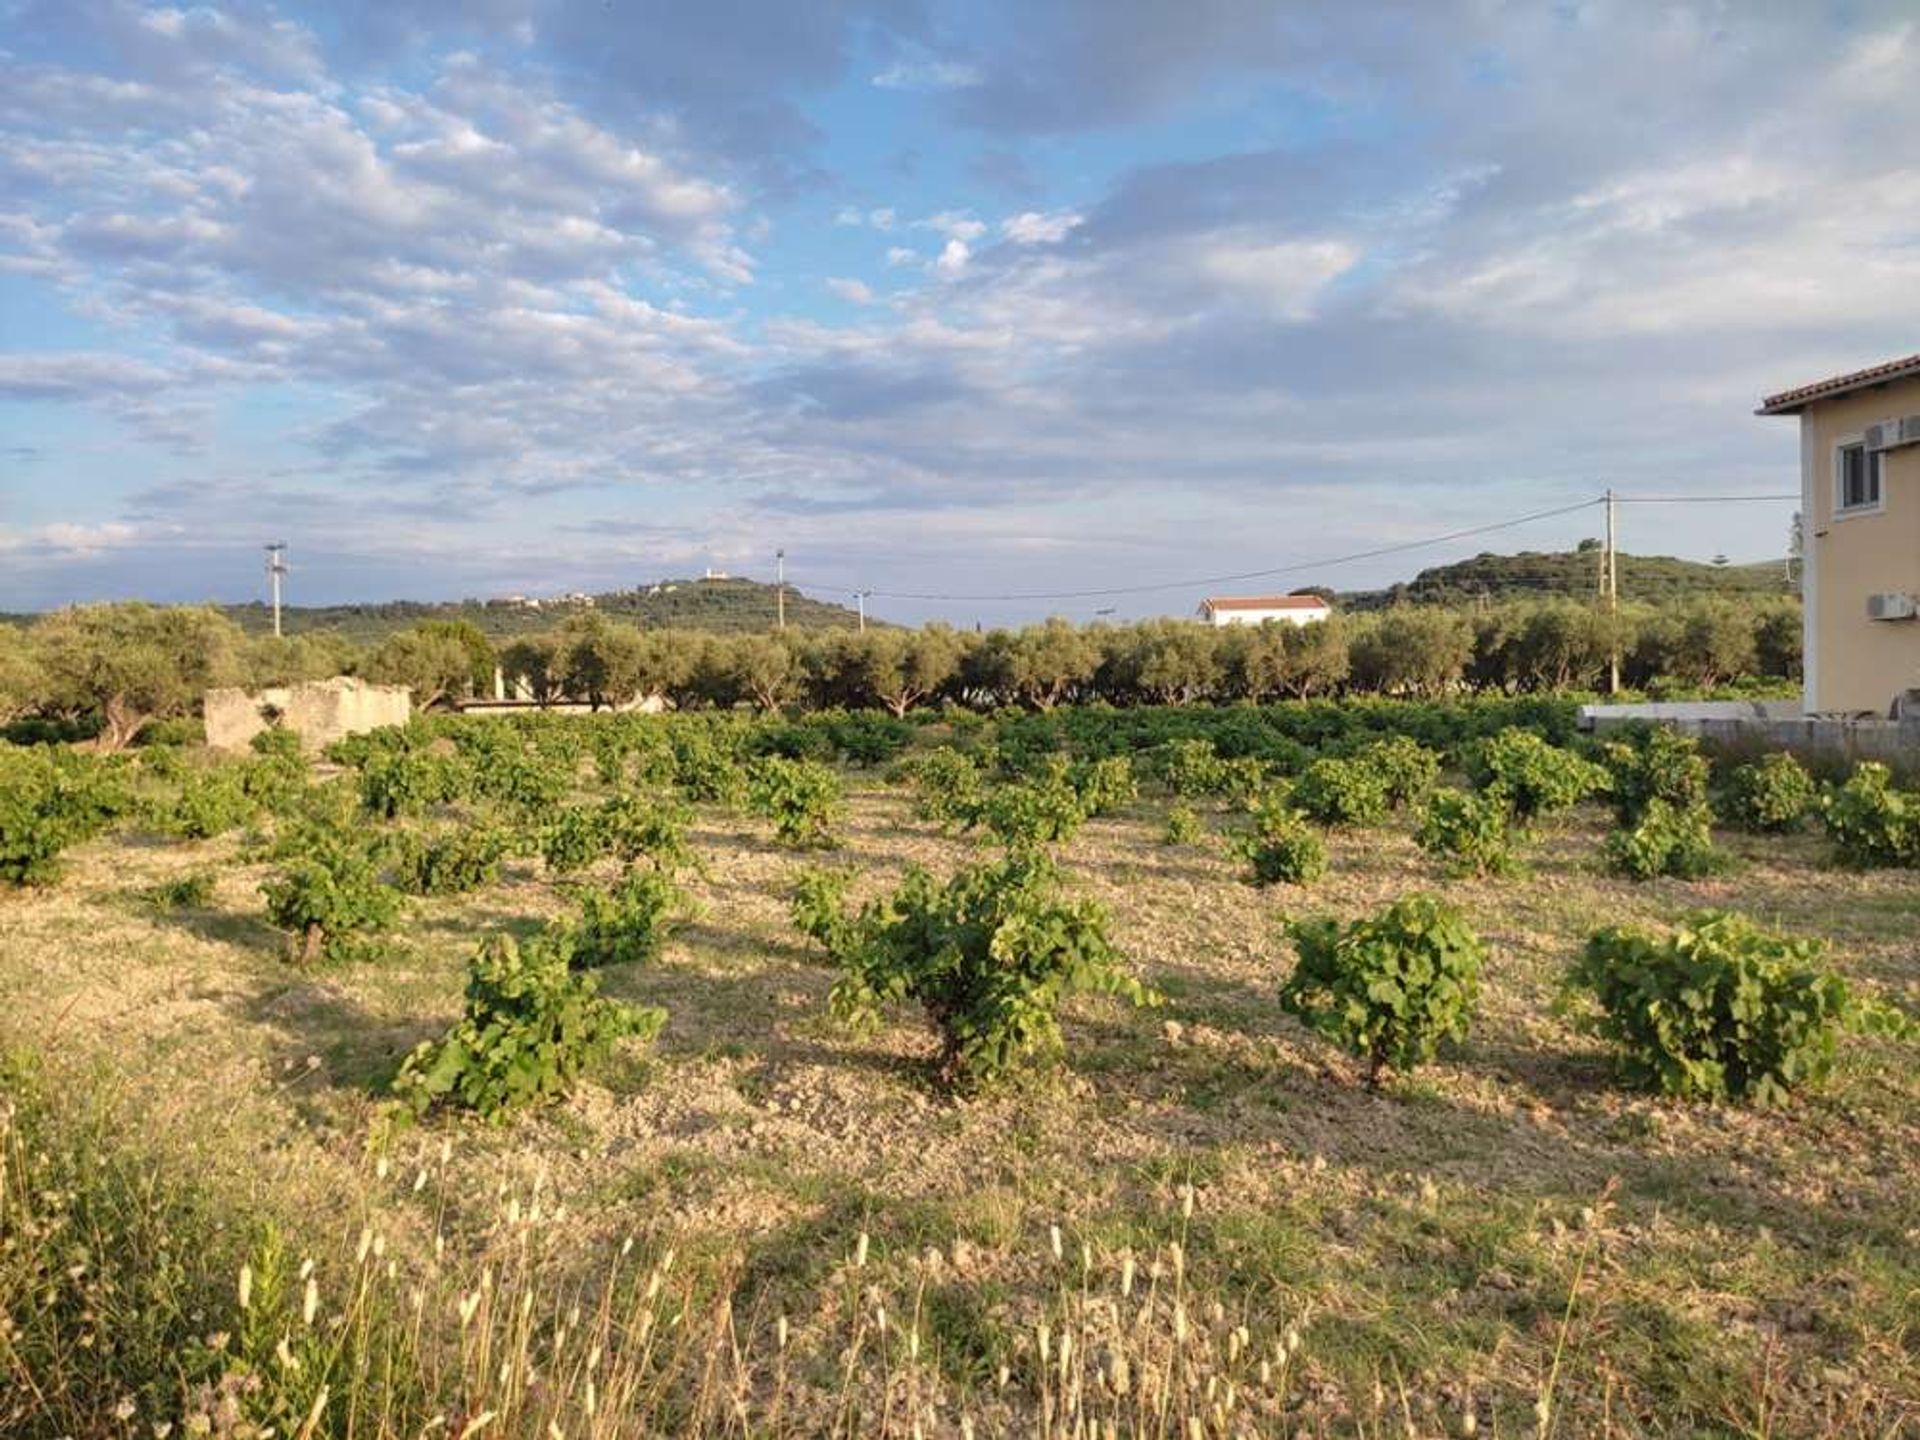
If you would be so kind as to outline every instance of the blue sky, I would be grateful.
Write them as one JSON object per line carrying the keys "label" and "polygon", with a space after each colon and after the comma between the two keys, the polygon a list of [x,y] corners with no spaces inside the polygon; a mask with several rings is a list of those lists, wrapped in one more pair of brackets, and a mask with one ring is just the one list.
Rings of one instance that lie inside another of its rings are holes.
{"label": "blue sky", "polygon": [[[292,543],[290,596],[309,602],[612,588],[715,568],[769,577],[780,547],[797,582],[833,599],[869,587],[880,615],[962,621],[1191,611],[1208,576],[1289,566],[1274,584],[1371,585],[1474,550],[1557,547],[1597,530],[1592,510],[1426,550],[1336,566],[1316,562],[1568,505],[1601,492],[1732,496],[1792,490],[1798,445],[1790,423],[1751,416],[1761,393],[1920,349],[1920,17],[1911,3],[1252,3],[1248,0],[846,0],[800,5],[780,0],[358,0],[169,7],[128,0],[0,1],[0,609],[133,595],[172,600],[257,597],[263,541]],[[1781,553],[1791,505],[1737,503],[1624,510],[1622,544],[1635,551],[1756,559]],[[1108,599],[1050,594],[1159,585]]]}

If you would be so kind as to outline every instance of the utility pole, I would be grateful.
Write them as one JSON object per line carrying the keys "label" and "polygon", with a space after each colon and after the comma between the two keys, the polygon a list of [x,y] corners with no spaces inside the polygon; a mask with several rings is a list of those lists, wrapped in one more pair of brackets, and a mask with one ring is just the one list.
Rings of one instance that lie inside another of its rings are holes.
{"label": "utility pole", "polygon": [[282,577],[288,572],[284,560],[284,554],[287,548],[286,542],[274,542],[265,546],[266,556],[266,570],[270,581],[273,628],[273,633],[276,638],[282,637],[281,596]]}
{"label": "utility pole", "polygon": [[785,628],[784,603],[784,548],[776,550],[777,574],[776,603],[777,607],[777,628],[783,632]]}
{"label": "utility pole", "polygon": [[859,625],[859,631],[863,634],[866,628],[865,600],[872,592],[867,590],[853,592],[858,607]]}
{"label": "utility pole", "polygon": [[1610,487],[1606,493],[1605,583],[1609,621],[1609,694],[1617,694],[1620,689],[1620,660],[1618,614],[1618,591],[1615,494]]}

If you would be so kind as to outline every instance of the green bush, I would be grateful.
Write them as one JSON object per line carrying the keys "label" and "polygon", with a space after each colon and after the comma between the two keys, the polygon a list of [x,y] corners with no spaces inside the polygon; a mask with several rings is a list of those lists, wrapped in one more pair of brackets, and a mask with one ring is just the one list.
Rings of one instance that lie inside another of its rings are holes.
{"label": "green bush", "polygon": [[1659,801],[1677,812],[1692,812],[1706,806],[1710,768],[1695,739],[1664,728],[1650,727],[1625,741],[1607,743],[1603,750],[1616,817],[1623,826],[1631,826],[1645,815],[1653,802]]}
{"label": "green bush", "polygon": [[679,803],[622,795],[609,798],[601,807],[601,821],[609,852],[630,865],[644,858],[658,871],[670,876],[686,869],[700,868],[686,835],[693,816]]}
{"label": "green bush", "polygon": [[914,794],[914,812],[917,818],[934,823],[945,829],[966,823],[976,814],[985,794],[985,781],[975,761],[968,755],[950,746],[943,746],[906,758],[896,773],[912,787]]}
{"label": "green bush", "polygon": [[663,1009],[627,1007],[599,996],[597,975],[572,971],[572,936],[559,930],[517,944],[509,935],[488,938],[470,962],[464,1016],[441,1040],[423,1043],[405,1059],[393,1084],[397,1097],[419,1115],[439,1106],[463,1106],[491,1119],[503,1118],[516,1107],[563,1097],[581,1074],[607,1056],[622,1036],[653,1037],[666,1021]]}
{"label": "green bush", "polygon": [[753,760],[747,769],[748,801],[754,812],[773,821],[777,843],[793,849],[832,848],[838,844],[831,831],[844,802],[840,780],[833,770],[817,762],[789,760],[774,755]]}
{"label": "green bush", "polygon": [[463,759],[424,748],[370,754],[359,767],[362,801],[369,813],[384,818],[420,815],[433,806],[449,803],[468,795],[472,776]]}
{"label": "green bush", "polygon": [[743,792],[744,778],[736,755],[718,742],[710,729],[682,726],[669,731],[673,760],[673,781],[686,798],[696,803],[737,804]]}
{"label": "green bush", "polygon": [[1610,927],[1594,932],[1568,979],[1569,995],[1589,993],[1599,1009],[1583,1023],[1618,1048],[1620,1068],[1631,1081],[1677,1098],[1777,1103],[1796,1086],[1823,1078],[1832,1064],[1836,1033],[1850,1004],[1844,981],[1818,965],[1825,947],[1818,941],[1785,939],[1763,931],[1742,915],[1707,911],[1665,937],[1631,927]]}
{"label": "green bush", "polygon": [[269,922],[289,934],[289,947],[296,961],[308,966],[323,958],[336,961],[365,954],[370,935],[388,928],[397,917],[400,905],[398,894],[380,880],[387,844],[354,828],[307,824],[282,839],[282,853],[288,855],[278,873],[262,884]]}
{"label": "green bush", "polygon": [[1292,805],[1323,825],[1373,825],[1383,820],[1391,802],[1386,775],[1369,763],[1360,759],[1328,757],[1316,760],[1306,767],[1293,786]]}
{"label": "green bush", "polygon": [[1284,791],[1274,795],[1255,810],[1253,830],[1235,841],[1235,851],[1250,865],[1249,883],[1262,887],[1280,883],[1304,885],[1323,877],[1329,865],[1323,840],[1300,812],[1292,808]]}
{"label": "green bush", "polygon": [[859,927],[850,913],[846,897],[853,877],[848,871],[809,867],[796,878],[790,902],[790,915],[797,929],[821,945],[830,961],[838,965],[846,960],[859,935]]}
{"label": "green bush", "polygon": [[905,999],[919,1003],[940,1040],[936,1077],[942,1087],[968,1087],[993,1081],[1026,1061],[1056,1055],[1063,1049],[1057,1010],[1069,993],[1089,991],[1119,996],[1136,1004],[1158,1003],[1155,996],[1127,973],[1107,935],[1107,917],[1095,903],[1061,896],[1057,870],[1041,851],[1029,851],[963,870],[943,884],[916,866],[890,900],[863,910],[841,959],[842,973],[831,994],[835,1014],[854,1023],[874,1023],[885,1006]]}
{"label": "green bush", "polygon": [[1700,802],[1681,810],[1658,796],[1646,801],[1638,817],[1608,834],[1602,850],[1609,870],[1637,881],[1663,876],[1694,879],[1714,871],[1722,859],[1712,845],[1710,811]]}
{"label": "green bush", "polygon": [[210,904],[214,893],[215,877],[211,872],[195,872],[153,885],[143,892],[145,899],[156,909],[164,912],[179,909],[201,909]]}
{"label": "green bush", "polygon": [[1804,766],[1789,752],[1775,752],[1734,770],[1727,782],[1723,812],[1729,821],[1755,833],[1784,832],[1800,829],[1818,797],[1817,785]]}
{"label": "green bush", "polygon": [[1604,769],[1572,751],[1551,744],[1533,731],[1511,726],[1488,738],[1474,750],[1470,768],[1479,787],[1506,807],[1521,826],[1529,826],[1538,818],[1565,811],[1607,786],[1608,776]]}
{"label": "green bush", "polygon": [[580,894],[581,913],[573,934],[572,964],[577,968],[637,963],[656,959],[673,927],[686,914],[688,899],[669,874],[658,871],[631,871],[610,889],[587,889]]}
{"label": "green bush", "polygon": [[0,885],[43,885],[57,878],[59,855],[68,847],[95,836],[124,811],[130,801],[122,763],[62,748],[46,747],[21,748],[0,743]]}
{"label": "green bush", "polygon": [[493,827],[463,825],[435,835],[406,834],[390,846],[398,887],[411,895],[436,896],[469,893],[496,881],[500,862],[508,851],[508,836]]}
{"label": "green bush", "polygon": [[1442,861],[1453,875],[1494,876],[1510,874],[1515,870],[1509,809],[1498,794],[1445,789],[1435,792],[1425,805],[1415,839],[1422,850]]}
{"label": "green bush", "polygon": [[1408,1070],[1432,1059],[1442,1038],[1464,1039],[1477,999],[1484,947],[1457,911],[1430,895],[1412,893],[1375,915],[1343,927],[1334,919],[1299,921],[1287,929],[1298,953],[1298,964],[1279,994],[1282,1007],[1317,1032],[1368,1061],[1368,1084],[1377,1085],[1384,1069]]}
{"label": "green bush", "polygon": [[1153,753],[1153,772],[1174,795],[1189,800],[1219,794],[1224,788],[1228,774],[1212,740],[1203,737],[1168,740]]}
{"label": "green bush", "polygon": [[1398,735],[1366,744],[1350,758],[1379,775],[1389,807],[1401,808],[1418,803],[1432,788],[1438,777],[1442,762],[1439,754],[1407,736]]}
{"label": "green bush", "polygon": [[970,820],[1007,845],[1017,848],[1033,848],[1071,839],[1087,818],[1080,796],[1065,777],[1065,761],[1051,756],[1052,763],[1041,777],[998,785],[986,793]]}
{"label": "green bush", "polygon": [[1138,798],[1138,786],[1130,760],[1124,756],[1114,756],[1077,763],[1070,768],[1067,778],[1079,800],[1081,809],[1090,818],[1112,815]]}
{"label": "green bush", "polygon": [[572,873],[610,854],[614,842],[609,830],[608,812],[605,808],[582,805],[560,808],[538,833],[537,843],[538,852],[548,869],[557,874]]}
{"label": "green bush", "polygon": [[1191,807],[1184,803],[1177,803],[1169,809],[1161,836],[1162,843],[1171,846],[1198,844],[1205,836],[1205,829],[1199,817]]}
{"label": "green bush", "polygon": [[254,754],[263,757],[273,757],[297,760],[304,760],[299,733],[279,726],[271,726],[256,733],[249,742],[249,746]]}
{"label": "green bush", "polygon": [[247,824],[262,807],[245,786],[246,771],[236,764],[183,769],[169,803],[161,809],[158,818],[162,830],[187,839],[209,839]]}
{"label": "green bush", "polygon": [[497,802],[520,814],[537,815],[550,810],[559,804],[573,788],[576,780],[575,764],[567,760],[530,754],[521,749],[505,747],[471,769],[470,793],[473,797]]}
{"label": "green bush", "polygon": [[1819,807],[1820,819],[1840,863],[1853,868],[1920,868],[1920,794],[1895,788],[1889,768],[1876,762],[1862,762],[1847,781],[1822,797]]}

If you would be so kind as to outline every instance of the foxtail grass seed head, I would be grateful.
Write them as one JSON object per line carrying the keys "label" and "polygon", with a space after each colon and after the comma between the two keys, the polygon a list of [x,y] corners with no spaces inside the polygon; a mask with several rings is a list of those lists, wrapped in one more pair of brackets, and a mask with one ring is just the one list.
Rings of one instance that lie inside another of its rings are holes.
{"label": "foxtail grass seed head", "polygon": [[303,1324],[309,1327],[313,1324],[317,1312],[319,1300],[319,1293],[316,1281],[309,1277],[306,1283],[303,1300],[302,1312]]}
{"label": "foxtail grass seed head", "polygon": [[1190,1184],[1183,1184],[1180,1188],[1181,1215],[1183,1220],[1189,1220],[1193,1213],[1195,1198],[1194,1187]]}
{"label": "foxtail grass seed head", "polygon": [[359,1236],[356,1252],[356,1264],[363,1264],[367,1259],[372,1248],[374,1237],[373,1232],[370,1227],[363,1227]]}
{"label": "foxtail grass seed head", "polygon": [[424,1166],[419,1169],[412,1187],[413,1193],[417,1194],[424,1189],[428,1179],[428,1171]]}
{"label": "foxtail grass seed head", "polygon": [[1536,1402],[1534,1409],[1536,1419],[1543,1434],[1549,1422],[1551,1415],[1551,1404],[1549,1398],[1543,1394]]}
{"label": "foxtail grass seed head", "polygon": [[1038,1355],[1043,1365],[1050,1361],[1051,1348],[1051,1338],[1049,1326],[1044,1322],[1037,1325],[1036,1336]]}
{"label": "foxtail grass seed head", "polygon": [[1010,1379],[1010,1367],[1003,1363],[998,1368],[996,1378],[997,1388],[1003,1390],[1007,1387]]}
{"label": "foxtail grass seed head", "polygon": [[304,1281],[313,1275],[316,1267],[314,1260],[309,1257],[303,1260],[298,1273],[300,1279]]}
{"label": "foxtail grass seed head", "polygon": [[383,1155],[377,1159],[375,1168],[376,1178],[383,1181],[388,1177],[390,1170],[389,1158]]}
{"label": "foxtail grass seed head", "polygon": [[1289,1357],[1298,1351],[1302,1342],[1301,1335],[1297,1328],[1290,1326],[1285,1333],[1285,1346]]}
{"label": "foxtail grass seed head", "polygon": [[1169,1251],[1173,1274],[1176,1280],[1183,1279],[1185,1271],[1185,1255],[1184,1248],[1180,1242],[1174,1241],[1169,1244]]}
{"label": "foxtail grass seed head", "polygon": [[1130,1298],[1132,1293],[1136,1274],[1136,1258],[1130,1249],[1125,1254],[1122,1261],[1121,1284],[1121,1293],[1124,1298]]}
{"label": "foxtail grass seed head", "polygon": [[776,1325],[776,1336],[777,1348],[782,1351],[786,1350],[789,1340],[789,1322],[787,1316],[783,1314],[778,1317]]}
{"label": "foxtail grass seed head", "polygon": [[1050,1229],[1050,1242],[1053,1258],[1057,1264],[1063,1259],[1063,1245],[1061,1232],[1058,1224],[1051,1224]]}
{"label": "foxtail grass seed head", "polygon": [[1460,1424],[1460,1431],[1463,1436],[1471,1437],[1477,1435],[1477,1417],[1470,1400],[1462,1414]]}
{"label": "foxtail grass seed head", "polygon": [[858,1235],[854,1252],[853,1263],[856,1268],[864,1267],[868,1258],[869,1246],[869,1234],[863,1230]]}
{"label": "foxtail grass seed head", "polygon": [[963,1415],[960,1421],[960,1430],[961,1440],[975,1440],[975,1427],[971,1416]]}
{"label": "foxtail grass seed head", "polygon": [[450,1162],[451,1154],[451,1146],[450,1139],[443,1138],[439,1152],[439,1162],[444,1167]]}
{"label": "foxtail grass seed head", "polygon": [[299,1371],[300,1362],[293,1353],[287,1338],[283,1335],[276,1347],[275,1353],[278,1363],[285,1369],[291,1372]]}
{"label": "foxtail grass seed head", "polygon": [[1184,1304],[1176,1301],[1173,1311],[1174,1338],[1177,1343],[1184,1343],[1188,1337],[1189,1329],[1188,1315]]}
{"label": "foxtail grass seed head", "polygon": [[910,1360],[917,1360],[920,1352],[920,1335],[917,1327],[909,1330],[908,1335],[908,1352]]}

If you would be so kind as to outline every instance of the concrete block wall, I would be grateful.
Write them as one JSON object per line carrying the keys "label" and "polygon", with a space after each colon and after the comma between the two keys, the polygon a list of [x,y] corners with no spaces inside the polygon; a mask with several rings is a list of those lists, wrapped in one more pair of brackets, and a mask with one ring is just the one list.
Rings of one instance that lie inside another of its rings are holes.
{"label": "concrete block wall", "polygon": [[204,697],[204,717],[207,745],[218,750],[246,751],[255,735],[276,725],[297,733],[304,753],[315,754],[340,737],[389,725],[406,725],[411,715],[411,695],[407,687],[372,685],[351,676],[251,692],[236,688],[209,690]]}

